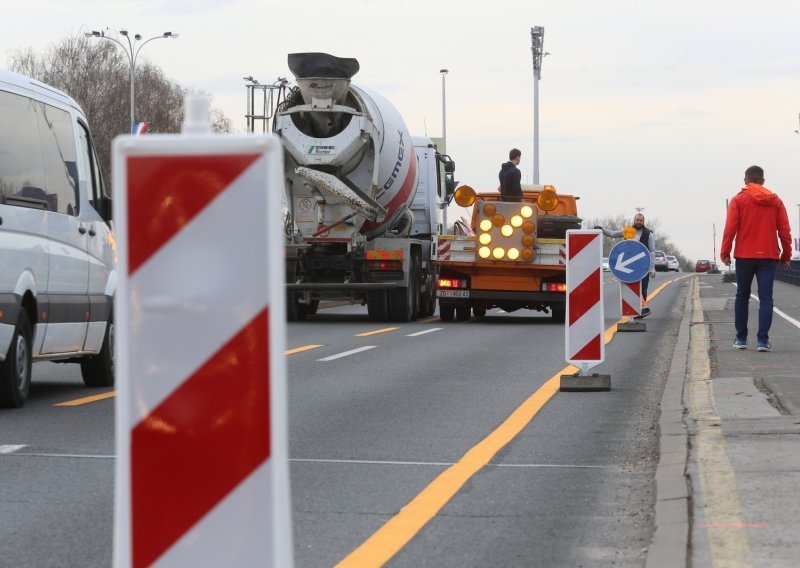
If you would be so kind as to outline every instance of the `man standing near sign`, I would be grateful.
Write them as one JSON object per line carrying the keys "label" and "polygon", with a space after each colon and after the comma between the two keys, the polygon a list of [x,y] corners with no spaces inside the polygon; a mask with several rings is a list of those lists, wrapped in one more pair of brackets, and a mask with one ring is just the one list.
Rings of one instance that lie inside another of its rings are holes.
{"label": "man standing near sign", "polygon": [[643,301],[643,306],[641,314],[642,318],[650,315],[651,311],[646,304],[647,300],[648,286],[650,278],[655,278],[655,259],[654,255],[655,249],[655,238],[653,232],[644,225],[644,215],[638,212],[634,217],[633,222],[634,234],[631,238],[624,234],[624,230],[614,230],[595,225],[594,229],[602,230],[605,236],[616,238],[623,237],[636,239],[648,248],[650,256],[650,265],[649,272],[641,281],[641,286]]}

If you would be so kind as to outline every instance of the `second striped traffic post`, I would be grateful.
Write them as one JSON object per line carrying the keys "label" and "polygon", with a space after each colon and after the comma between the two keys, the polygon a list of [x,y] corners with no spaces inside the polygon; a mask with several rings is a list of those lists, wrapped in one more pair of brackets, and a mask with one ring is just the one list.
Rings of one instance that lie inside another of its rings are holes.
{"label": "second striped traffic post", "polygon": [[567,362],[578,368],[578,372],[573,375],[561,375],[560,380],[560,391],[610,391],[610,375],[588,374],[588,370],[604,361],[604,324],[603,283],[601,263],[602,255],[602,230],[568,230],[567,235],[567,259],[566,270],[567,292],[567,316],[565,324],[565,346]]}

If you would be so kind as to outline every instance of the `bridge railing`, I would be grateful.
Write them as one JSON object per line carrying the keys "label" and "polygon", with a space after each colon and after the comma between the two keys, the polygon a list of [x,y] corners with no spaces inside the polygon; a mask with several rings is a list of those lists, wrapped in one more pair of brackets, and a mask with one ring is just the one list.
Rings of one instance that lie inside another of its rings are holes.
{"label": "bridge railing", "polygon": [[800,260],[792,260],[789,267],[785,267],[779,264],[776,271],[776,279],[781,281],[800,286]]}

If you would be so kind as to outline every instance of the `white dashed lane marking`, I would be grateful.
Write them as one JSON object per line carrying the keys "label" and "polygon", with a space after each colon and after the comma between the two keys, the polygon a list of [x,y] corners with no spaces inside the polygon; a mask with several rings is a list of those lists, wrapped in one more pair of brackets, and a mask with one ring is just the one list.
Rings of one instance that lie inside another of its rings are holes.
{"label": "white dashed lane marking", "polygon": [[0,454],[11,454],[16,452],[21,449],[26,447],[26,445],[14,445],[8,444],[4,445],[0,444]]}
{"label": "white dashed lane marking", "polygon": [[372,349],[378,346],[364,346],[359,348],[337,354],[323,358],[317,360],[325,362],[330,361],[351,355],[371,349]]}
{"label": "white dashed lane marking", "polygon": [[407,337],[414,337],[441,330],[443,328],[432,328],[418,332],[410,334],[407,334]]}

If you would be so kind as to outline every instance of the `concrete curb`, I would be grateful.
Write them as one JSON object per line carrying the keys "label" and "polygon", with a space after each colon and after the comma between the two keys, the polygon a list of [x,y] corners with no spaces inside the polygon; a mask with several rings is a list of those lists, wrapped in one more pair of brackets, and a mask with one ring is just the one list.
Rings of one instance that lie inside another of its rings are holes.
{"label": "concrete curb", "polygon": [[646,566],[650,568],[661,568],[667,566],[689,566],[690,497],[687,473],[689,442],[683,400],[684,383],[686,378],[691,337],[690,325],[692,313],[693,287],[697,285],[697,279],[693,278],[687,294],[675,349],[661,402],[661,414],[658,426],[659,432],[659,458],[655,478],[655,530],[647,553]]}

